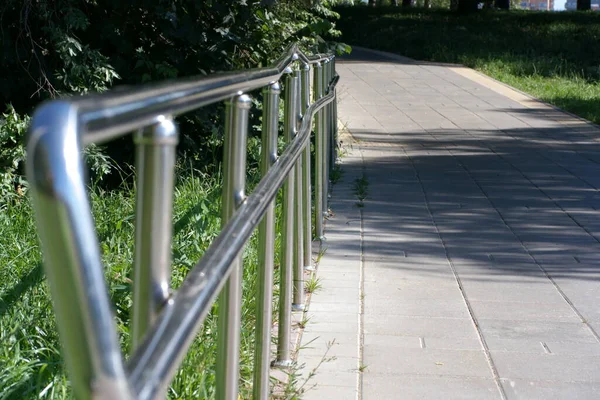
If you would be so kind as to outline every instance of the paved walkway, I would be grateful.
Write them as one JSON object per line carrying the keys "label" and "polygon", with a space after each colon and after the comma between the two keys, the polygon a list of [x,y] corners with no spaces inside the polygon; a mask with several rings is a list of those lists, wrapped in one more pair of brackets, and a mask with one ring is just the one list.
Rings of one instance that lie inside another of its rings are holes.
{"label": "paved walkway", "polygon": [[[315,375],[306,383],[304,399],[600,399],[600,187],[600,129],[537,101],[467,69],[415,62],[360,50],[353,57],[337,64],[341,79],[339,93],[339,118],[353,136],[343,138],[346,154],[342,159],[343,178],[334,187],[331,208],[334,215],[327,223],[327,250],[317,270],[323,287],[311,297],[299,358],[306,374],[317,366]],[[356,191],[369,185],[364,207],[357,206]],[[325,361],[319,365],[331,342]]]}

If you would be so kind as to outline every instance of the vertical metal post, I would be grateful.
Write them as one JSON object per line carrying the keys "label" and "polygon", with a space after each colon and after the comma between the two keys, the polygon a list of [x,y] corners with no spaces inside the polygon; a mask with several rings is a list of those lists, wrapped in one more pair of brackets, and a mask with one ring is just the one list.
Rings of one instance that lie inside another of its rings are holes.
{"label": "vertical metal post", "polygon": [[[269,396],[271,328],[272,320],[272,295],[274,260],[275,225],[274,206],[273,201],[268,207],[258,229],[259,250],[258,273],[257,279],[258,285],[256,321],[256,340],[254,367],[253,394],[253,400],[267,400]],[[277,158],[277,143],[279,116],[279,97],[281,88],[278,82],[272,84],[263,90],[263,118],[262,135],[261,174],[263,178]]]}
{"label": "vertical metal post", "polygon": [[[294,270],[294,286],[292,308],[293,311],[300,311],[304,310],[304,209],[303,182],[303,158],[301,155],[297,160],[295,168],[296,176],[296,184],[294,200]],[[299,70],[294,73],[297,83],[297,96],[295,112],[296,128],[298,131],[301,120],[303,99],[302,98],[302,89],[301,87],[302,71]]]}
{"label": "vertical metal post", "polygon": [[[322,120],[321,122],[323,127],[323,151],[322,155],[323,169],[323,199],[322,197],[323,205],[323,217],[328,216],[329,179],[329,160],[330,152],[329,154],[330,140],[330,119],[329,104],[323,107]],[[327,58],[323,64],[323,87],[322,91],[323,95],[327,95],[327,91],[330,82],[329,71],[329,61]]]}
{"label": "vertical metal post", "polygon": [[[324,188],[325,183],[323,179],[324,173],[323,157],[324,153],[324,145],[323,141],[324,137],[323,128],[323,108],[315,115],[315,202],[315,232],[318,239],[323,239],[323,208]],[[321,63],[314,63],[314,82],[313,86],[314,92],[314,99],[315,101],[321,98],[323,94],[323,68]]]}
{"label": "vertical metal post", "polygon": [[[337,102],[337,90],[338,89],[334,88],[334,99],[332,103],[333,121],[333,144],[334,164],[337,160],[338,142],[338,125]],[[332,59],[332,77],[336,76],[336,62],[335,55]]]}
{"label": "vertical metal post", "polygon": [[[328,214],[328,208],[327,206],[328,200],[331,196],[330,192],[331,188],[331,182],[330,177],[333,165],[332,148],[332,137],[333,133],[332,126],[332,103],[328,103],[324,108],[326,109],[326,138],[325,142],[326,150],[325,154],[326,162],[325,180],[327,191],[325,210],[326,214]],[[332,78],[331,69],[332,64],[329,58],[324,65],[325,78],[324,80],[325,86],[324,93],[329,94],[329,86]]]}
{"label": "vertical metal post", "polygon": [[[291,365],[290,348],[291,314],[292,293],[294,233],[294,208],[295,170],[293,167],[283,187],[283,210],[280,268],[280,289],[278,331],[278,341],[277,358],[273,366],[284,367]],[[284,124],[284,140],[288,144],[296,132],[296,123],[298,78],[292,75],[291,69],[286,69],[287,74],[285,87]]]}
{"label": "vertical metal post", "polygon": [[[329,168],[330,164],[329,160],[330,156],[329,148],[330,140],[330,103],[324,106],[325,113],[327,117],[325,119],[325,148],[326,146],[325,155],[326,163],[327,167],[326,170],[326,179],[327,195],[329,192]],[[330,63],[329,59],[325,59],[323,65],[323,72],[324,76],[323,81],[324,86],[323,91],[323,95],[329,94],[328,90],[329,86],[330,78]],[[325,208],[326,213],[328,208]]]}
{"label": "vertical metal post", "polygon": [[[216,384],[216,399],[221,400],[238,400],[239,361],[241,309],[242,254],[238,254],[231,273],[219,297],[218,341],[217,347]],[[222,225],[226,223],[245,199],[246,153],[249,110],[251,106],[251,98],[246,95],[239,95],[232,98],[226,105],[226,111],[223,170],[224,174],[222,208]]]}
{"label": "vertical metal post", "polygon": [[175,159],[176,155],[175,148],[178,141],[178,130],[173,120],[160,116],[157,123],[136,133],[134,138],[136,146],[136,169],[137,173],[135,247],[133,281],[132,328],[132,349],[137,348],[149,327],[151,327],[158,313],[169,297],[172,227],[172,209]]}
{"label": "vertical metal post", "polygon": [[84,178],[84,173],[77,107],[66,101],[53,101],[38,108],[31,123],[27,148],[27,172],[44,258],[44,269],[50,286],[59,335],[73,390],[73,396],[79,399],[106,398],[118,398],[127,399],[132,397],[127,380],[112,310],[100,257],[100,246],[97,238]]}
{"label": "vertical metal post", "polygon": [[[335,97],[334,100],[328,105],[329,109],[330,129],[330,147],[329,145],[330,153],[330,162],[329,166],[330,176],[334,168],[336,161],[337,137],[336,135],[337,121],[335,113]],[[329,64],[329,83],[335,75],[335,70],[334,57],[332,57]],[[334,91],[335,96],[335,88]]]}
{"label": "vertical metal post", "polygon": [[[302,194],[303,198],[304,212],[304,270],[309,271],[315,270],[312,264],[312,218],[311,185],[311,143],[309,138],[306,145],[303,156]],[[301,83],[301,113],[304,116],[310,104],[310,67],[307,63],[302,66]]]}

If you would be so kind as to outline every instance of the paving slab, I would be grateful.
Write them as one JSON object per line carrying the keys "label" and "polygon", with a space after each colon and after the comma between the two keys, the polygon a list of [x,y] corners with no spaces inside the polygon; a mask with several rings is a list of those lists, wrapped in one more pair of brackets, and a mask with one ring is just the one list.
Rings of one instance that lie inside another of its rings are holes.
{"label": "paving slab", "polygon": [[493,380],[494,379],[454,377],[422,376],[408,374],[399,376],[393,380],[386,376],[369,374],[368,369],[363,378],[363,398],[384,399],[412,399],[435,400],[441,399],[462,400],[481,400],[498,399],[498,391]]}
{"label": "paving slab", "polygon": [[397,348],[390,352],[386,344],[376,345],[366,344],[363,350],[363,361],[370,374],[379,375],[386,375],[393,379],[399,375],[407,374],[456,377],[460,376],[490,378],[493,377],[487,365],[487,361],[483,352],[479,350],[461,350],[433,349],[429,348],[423,349]]}
{"label": "paving slab", "polygon": [[303,392],[301,396],[302,400],[317,400],[343,398],[354,399],[357,395],[357,387],[336,386],[332,385],[316,384],[309,383],[303,388]]}
{"label": "paving slab", "polygon": [[[600,398],[600,192],[600,128],[462,66],[421,62],[390,54],[359,49],[350,58],[337,60],[336,66],[340,75],[338,116],[344,157],[339,160],[343,175],[333,188],[329,207],[333,212],[326,222],[324,249],[316,274],[322,286],[310,297],[298,360],[307,391],[302,398],[371,400],[382,399],[591,399]],[[369,184],[361,207],[357,206],[356,179],[362,177]]]}
{"label": "paving slab", "polygon": [[386,346],[393,355],[396,348],[426,349],[449,350],[483,350],[482,346],[478,339],[474,338],[458,337],[436,337],[428,336],[426,339],[422,336],[379,335],[372,334],[370,335],[365,335],[363,345],[366,346]]}
{"label": "paving slab", "polygon": [[[493,359],[498,369],[500,375],[509,379],[513,377],[533,381],[539,381],[544,380],[548,381],[571,382],[589,382],[600,383],[600,371],[597,367],[600,358],[597,356],[582,356],[547,354],[535,354],[508,352],[492,352]],[[535,368],[531,367],[535,364]]]}
{"label": "paving slab", "polygon": [[593,383],[575,383],[555,381],[534,381],[522,379],[503,379],[502,384],[509,400],[564,400],[562,399],[584,400],[594,399],[600,397],[600,385]]}

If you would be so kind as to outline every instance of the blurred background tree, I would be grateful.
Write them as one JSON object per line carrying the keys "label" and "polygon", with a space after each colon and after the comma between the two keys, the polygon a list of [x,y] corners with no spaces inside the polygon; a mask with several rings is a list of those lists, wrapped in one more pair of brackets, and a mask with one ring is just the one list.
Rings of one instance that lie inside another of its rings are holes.
{"label": "blurred background tree", "polygon": [[[22,162],[24,129],[15,130],[14,126],[26,126],[27,116],[41,101],[56,97],[103,91],[115,85],[130,85],[180,77],[186,77],[267,65],[280,56],[288,44],[296,42],[306,51],[321,52],[346,48],[334,42],[339,33],[334,27],[338,15],[330,10],[331,3],[326,1],[290,0],[282,2],[251,0],[127,0],[4,0],[0,5],[3,56],[0,60],[0,107],[7,109],[5,117],[0,117],[0,148],[13,150],[0,152],[0,165],[11,165],[11,170],[1,177],[5,183],[13,180],[16,191],[21,184]],[[189,156],[199,164],[213,165],[220,141],[222,127],[220,106],[214,106],[189,115],[179,121],[183,126],[180,154]],[[131,140],[125,139],[109,145],[108,154],[119,164],[132,164]],[[109,160],[96,150],[89,153],[97,178],[110,171]],[[120,184],[122,177],[114,177],[116,185]]]}

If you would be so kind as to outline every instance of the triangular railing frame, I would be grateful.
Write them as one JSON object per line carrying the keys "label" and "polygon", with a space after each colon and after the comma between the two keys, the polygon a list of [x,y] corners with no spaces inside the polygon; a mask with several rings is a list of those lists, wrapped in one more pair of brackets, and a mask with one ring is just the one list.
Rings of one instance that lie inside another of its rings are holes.
{"label": "triangular railing frame", "polygon": [[[75,396],[81,399],[153,399],[162,397],[217,296],[220,302],[216,398],[237,400],[241,293],[241,252],[250,235],[258,228],[260,252],[254,390],[254,399],[267,399],[269,392],[274,236],[274,203],[278,190],[283,187],[282,259],[277,360],[273,364],[281,366],[290,365],[290,312],[303,308],[303,270],[311,269],[312,203],[316,236],[323,239],[323,219],[327,212],[328,176],[335,159],[335,143],[337,127],[335,58],[331,55],[306,56],[294,44],[272,67],[110,91],[106,93],[46,102],[35,111],[29,135],[27,169],[36,216],[63,352]],[[179,287],[171,292],[170,282],[173,179],[178,128],[173,118],[183,113],[226,99],[222,231]],[[105,142],[135,131],[137,175],[136,222],[132,325],[133,353],[125,364],[121,351],[107,288],[86,185],[82,147],[88,144]],[[264,87],[261,181],[249,196],[245,195],[246,140],[251,99],[246,93]],[[280,83],[284,79],[284,139],[288,145],[278,158],[277,145]],[[310,140],[314,120],[315,144],[315,198],[311,201]],[[313,96],[310,100],[311,71],[313,76]]]}

